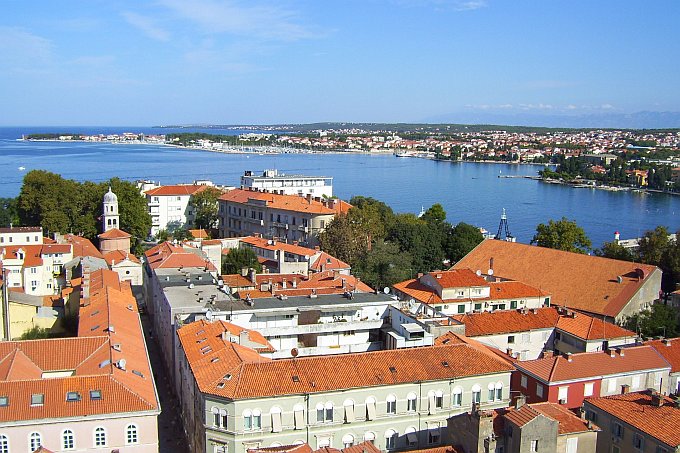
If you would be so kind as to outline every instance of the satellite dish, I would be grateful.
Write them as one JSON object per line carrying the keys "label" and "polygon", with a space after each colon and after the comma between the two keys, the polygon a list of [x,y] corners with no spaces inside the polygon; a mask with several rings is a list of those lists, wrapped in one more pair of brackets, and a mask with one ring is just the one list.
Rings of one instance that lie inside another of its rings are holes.
{"label": "satellite dish", "polygon": [[390,288],[386,286],[383,290],[384,295],[385,294],[389,294],[390,290]]}
{"label": "satellite dish", "polygon": [[299,353],[298,349],[297,348],[293,348],[291,351],[291,356],[293,357],[297,357]]}
{"label": "satellite dish", "polygon": [[492,276],[494,273],[493,269],[491,268],[490,268],[487,273],[487,275]]}
{"label": "satellite dish", "polygon": [[476,273],[477,276],[481,276],[481,270],[477,270]]}

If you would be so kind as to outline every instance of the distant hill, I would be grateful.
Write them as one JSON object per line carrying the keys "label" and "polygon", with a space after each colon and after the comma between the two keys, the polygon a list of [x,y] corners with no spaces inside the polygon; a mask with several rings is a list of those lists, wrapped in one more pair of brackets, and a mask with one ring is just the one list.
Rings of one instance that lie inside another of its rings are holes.
{"label": "distant hill", "polygon": [[657,129],[680,128],[680,112],[660,112],[642,111],[628,114],[618,113],[602,113],[582,115],[522,113],[463,112],[441,115],[425,118],[424,122],[444,123],[448,122],[470,124],[499,124],[535,127],[591,129],[596,128],[621,129]]}

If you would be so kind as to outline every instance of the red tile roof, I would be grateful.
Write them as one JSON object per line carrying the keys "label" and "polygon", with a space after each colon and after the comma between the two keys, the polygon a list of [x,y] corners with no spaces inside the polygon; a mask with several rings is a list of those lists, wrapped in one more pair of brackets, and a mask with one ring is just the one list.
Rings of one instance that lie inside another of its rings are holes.
{"label": "red tile roof", "polygon": [[[356,291],[364,293],[370,293],[374,290],[354,276],[340,274],[335,271],[326,271],[311,274],[307,276],[299,274],[257,274],[256,279],[257,283],[255,289],[243,289],[237,293],[238,298],[245,299],[248,295],[251,299],[266,298],[282,295],[291,296],[307,296],[311,294],[323,295],[334,294],[342,294],[348,291]],[[237,277],[231,282],[235,283],[244,281]],[[263,291],[261,287],[264,283],[268,287]],[[285,280],[287,288],[282,288]],[[254,286],[250,282],[245,287]],[[295,280],[295,287],[292,285]]]}
{"label": "red tile roof", "polygon": [[[376,387],[389,384],[459,378],[478,375],[510,372],[515,368],[506,362],[469,344],[460,344],[403,349],[340,355],[301,357],[290,359],[271,360],[264,358],[253,350],[234,343],[229,343],[210,337],[201,323],[192,323],[181,328],[178,333],[181,344],[200,390],[206,393],[234,399],[246,399],[305,393],[325,392],[360,387]],[[206,352],[205,346],[210,346],[210,352]],[[200,344],[196,342],[205,338]]]}
{"label": "red tile roof", "polygon": [[206,268],[209,270],[216,270],[213,264],[207,258],[203,258],[193,251],[174,245],[169,242],[163,242],[145,252],[146,259],[152,269],[165,268],[187,268],[191,267],[200,268]]}
{"label": "red tile roof", "polygon": [[680,446],[680,430],[674,428],[680,426],[680,409],[676,408],[673,401],[669,398],[662,396],[663,404],[660,408],[652,404],[652,397],[647,393],[633,392],[627,394],[596,398],[588,398],[585,402],[586,408],[590,404],[608,413],[638,430],[676,449]]}
{"label": "red tile roof", "polygon": [[351,207],[350,203],[340,200],[336,200],[334,208],[329,207],[327,203],[314,200],[309,200],[305,197],[294,195],[286,195],[240,189],[234,189],[219,197],[223,201],[244,204],[252,200],[265,201],[266,207],[289,211],[304,213],[309,213],[319,215],[330,215],[346,213]]}
{"label": "red tile roof", "polygon": [[324,270],[348,270],[352,267],[343,261],[340,260],[325,252],[320,252],[318,258],[310,265],[310,269],[317,272]]}
{"label": "red tile roof", "polygon": [[126,232],[116,228],[112,228],[112,229],[98,235],[98,238],[103,239],[121,239],[130,238],[131,236],[130,234]]}
{"label": "red tile roof", "polygon": [[99,250],[93,245],[91,241],[81,236],[77,236],[72,234],[64,234],[64,240],[73,246],[73,257],[83,257],[90,256],[92,257],[103,258],[103,256]]}
{"label": "red tile roof", "polygon": [[255,236],[249,236],[241,239],[240,242],[248,245],[254,248],[259,248],[272,251],[282,251],[302,256],[308,256],[310,257],[317,253],[314,249],[312,249],[293,244],[290,244],[276,240],[270,240]]}
{"label": "red tile roof", "polygon": [[207,232],[203,229],[189,229],[188,231],[194,239],[207,239],[209,236]]}
{"label": "red tile roof", "polygon": [[104,254],[104,258],[109,266],[115,264],[119,264],[124,260],[128,259],[134,263],[140,264],[140,260],[134,255],[130,253],[120,250],[114,250]]}
{"label": "red tile roof", "polygon": [[549,384],[570,380],[588,379],[628,372],[664,369],[671,369],[668,363],[652,346],[637,346],[623,349],[623,356],[616,352],[612,358],[607,351],[578,353],[571,355],[571,363],[562,355],[515,363],[520,372],[528,372],[542,381]]}
{"label": "red tile roof", "polygon": [[572,434],[600,430],[595,426],[589,429],[587,421],[582,419],[566,408],[558,404],[547,402],[540,402],[542,403],[525,404],[518,409],[512,407],[495,410],[505,420],[509,421],[520,428],[541,415],[558,422],[558,435]]}
{"label": "red tile roof", "polygon": [[553,329],[558,320],[559,315],[556,309],[552,308],[543,308],[532,310],[499,310],[491,312],[472,313],[452,316],[454,319],[465,324],[465,335],[470,337],[490,335],[505,333],[522,332],[539,329]]}
{"label": "red tile roof", "polygon": [[680,372],[680,338],[674,338],[672,339],[646,341],[644,344],[654,347],[665,359],[671,366],[671,373]]}
{"label": "red tile roof", "polygon": [[428,275],[432,277],[436,283],[440,285],[443,288],[452,288],[471,287],[488,286],[488,282],[483,277],[476,275],[476,273],[469,269],[454,269],[454,270],[430,272]]}
{"label": "red tile roof", "polygon": [[582,313],[572,313],[571,316],[560,316],[557,324],[557,328],[585,340],[593,340],[623,338],[627,337],[634,338],[637,336],[634,332],[614,324],[605,321],[601,319],[589,316]]}
{"label": "red tile roof", "polygon": [[[454,269],[487,269],[492,258],[495,276],[524,282],[552,294],[552,303],[607,316],[617,316],[623,308],[646,281],[647,277],[655,272],[661,272],[654,266],[616,260],[497,240],[485,240],[455,265]],[[622,278],[622,283],[618,283],[617,277]]]}
{"label": "red tile roof", "polygon": [[208,186],[204,185],[184,184],[182,185],[169,185],[158,187],[147,191],[144,193],[148,196],[180,196],[193,195],[206,189]]}

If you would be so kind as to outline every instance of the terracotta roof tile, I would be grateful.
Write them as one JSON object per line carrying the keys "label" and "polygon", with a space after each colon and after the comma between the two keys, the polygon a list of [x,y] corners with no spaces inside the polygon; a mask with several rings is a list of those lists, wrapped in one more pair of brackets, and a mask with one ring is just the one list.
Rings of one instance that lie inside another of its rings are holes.
{"label": "terracotta roof tile", "polygon": [[92,242],[85,238],[71,234],[65,234],[64,239],[67,243],[72,244],[73,248],[73,257],[84,257],[88,256],[100,258],[103,258],[103,256],[99,250],[92,244]]}
{"label": "terracotta roof tile", "polygon": [[476,287],[481,286],[488,286],[488,284],[483,277],[476,275],[476,273],[469,269],[461,269],[463,268],[451,270],[430,272],[428,275],[432,277],[438,285],[444,288]]}
{"label": "terracotta roof tile", "polygon": [[635,371],[665,369],[669,369],[670,365],[652,346],[637,346],[623,349],[624,355],[615,352],[612,358],[608,352],[590,352],[571,354],[571,363],[562,355],[515,363],[518,370],[530,373],[546,383],[553,383],[570,380],[586,379],[601,376]]}
{"label": "terracotta roof tile", "polygon": [[340,260],[325,252],[320,252],[318,258],[311,264],[310,269],[315,271],[328,270],[341,270],[350,269],[350,265]]}
{"label": "terracotta roof tile", "polygon": [[532,310],[499,310],[492,312],[471,313],[453,316],[453,319],[465,324],[465,335],[469,337],[492,335],[504,333],[522,332],[539,329],[550,329],[554,328],[560,316],[555,308],[541,308]]}
{"label": "terracotta roof tile", "polygon": [[671,373],[680,372],[680,338],[674,338],[672,339],[646,341],[644,344],[654,347],[665,359],[671,366]]}
{"label": "terracotta roof tile", "polygon": [[589,340],[612,339],[629,337],[634,338],[637,336],[634,332],[614,324],[610,323],[598,318],[593,317],[580,313],[573,313],[573,316],[560,316],[557,324],[557,328],[585,340]]}
{"label": "terracotta roof tile", "polygon": [[337,200],[335,208],[331,208],[319,201],[313,200],[309,200],[305,197],[294,195],[285,195],[239,189],[234,189],[219,197],[223,201],[244,204],[251,200],[265,201],[267,207],[289,211],[325,215],[344,214],[351,208],[350,204],[341,200]]}
{"label": "terracotta roof tile", "polygon": [[[655,272],[661,272],[654,266],[616,260],[528,245],[495,240],[485,240],[455,265],[454,269],[488,269],[489,261],[493,258],[494,275],[501,278],[521,281],[552,294],[552,303],[606,316],[616,316],[642,285],[646,281],[638,275],[646,277]],[[622,284],[617,281],[619,275],[622,279]]]}
{"label": "terracotta roof tile", "polygon": [[114,264],[118,264],[124,260],[128,259],[132,262],[137,264],[141,264],[140,260],[134,255],[130,253],[120,250],[113,250],[104,254],[104,258],[109,266]]}
{"label": "terracotta roof tile", "polygon": [[627,394],[596,398],[588,398],[585,403],[600,408],[622,421],[674,448],[678,448],[680,444],[680,430],[670,428],[680,426],[680,409],[676,408],[671,398],[663,397],[663,405],[659,408],[652,404],[652,397],[648,393],[634,392]]}
{"label": "terracotta roof tile", "polygon": [[207,258],[203,258],[196,253],[186,250],[182,247],[176,246],[168,242],[163,242],[145,252],[146,259],[152,269],[165,268],[187,268],[191,267],[200,268],[206,268],[209,270],[216,270],[213,264]]}
{"label": "terracotta roof tile", "polygon": [[131,236],[130,234],[126,232],[116,228],[112,228],[112,229],[98,235],[98,238],[103,239],[121,239],[130,238]]}
{"label": "terracotta roof tile", "polygon": [[[530,404],[529,406],[536,411],[554,420],[558,421],[559,424],[558,435],[571,434],[590,431],[594,429],[588,428],[588,422],[573,413],[562,405],[548,402]],[[593,428],[597,430],[599,428]]]}
{"label": "terracotta roof tile", "polygon": [[[203,392],[233,399],[245,399],[292,394],[322,392],[359,387],[371,387],[397,383],[449,379],[476,375],[511,372],[514,367],[490,353],[486,353],[469,344],[460,344],[381,351],[341,355],[302,357],[272,361],[261,356],[251,349],[232,343],[225,344],[222,340],[208,336],[203,324],[191,323],[178,330],[179,338],[199,388]],[[207,352],[206,346],[210,346],[211,352]],[[204,342],[196,342],[204,337]]]}

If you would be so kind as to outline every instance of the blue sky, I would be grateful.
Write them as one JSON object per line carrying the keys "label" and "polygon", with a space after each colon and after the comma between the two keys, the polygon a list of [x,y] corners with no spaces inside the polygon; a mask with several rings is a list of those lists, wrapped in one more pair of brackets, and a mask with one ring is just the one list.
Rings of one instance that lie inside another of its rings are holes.
{"label": "blue sky", "polygon": [[432,0],[265,0],[51,1],[4,0],[0,20],[0,125],[143,125],[203,123],[226,124],[334,121],[415,122],[453,114],[477,113],[590,114],[648,111],[680,111],[680,1]]}

